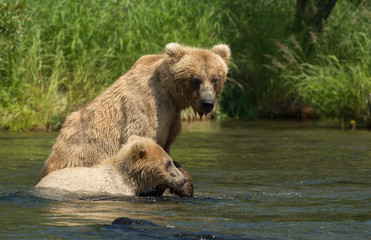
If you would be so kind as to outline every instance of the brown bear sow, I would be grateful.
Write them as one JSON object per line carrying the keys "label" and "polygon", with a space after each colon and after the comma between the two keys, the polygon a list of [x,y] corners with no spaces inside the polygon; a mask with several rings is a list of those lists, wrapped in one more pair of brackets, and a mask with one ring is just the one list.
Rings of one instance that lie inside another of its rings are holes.
{"label": "brown bear sow", "polygon": [[35,187],[54,188],[72,191],[102,193],[120,195],[137,196],[149,189],[161,185],[167,186],[176,189],[181,187],[188,179],[175,166],[171,158],[160,146],[150,139],[137,136],[131,136],[128,141],[119,151],[114,157],[108,159],[93,167],[82,167],[66,168],[55,171],[49,174],[40,181]]}
{"label": "brown bear sow", "polygon": [[[146,55],[140,58],[128,72],[121,77],[87,105],[78,111],[71,114],[66,120],[47,160],[44,165],[40,179],[55,170],[68,167],[86,167],[98,164],[104,160],[113,156],[119,151],[121,145],[125,143],[130,135],[136,135],[149,137],[159,144],[166,152],[170,154],[170,146],[180,131],[181,123],[180,116],[181,110],[190,106],[201,115],[210,113],[214,109],[216,96],[221,89],[225,81],[228,70],[227,66],[230,56],[230,50],[228,46],[223,44],[215,45],[211,50],[188,47],[175,43],[168,43],[165,48],[165,53],[158,55]],[[181,196],[193,196],[193,186],[190,175],[175,161],[176,166],[189,178],[188,182],[178,190],[172,189],[165,191]]]}

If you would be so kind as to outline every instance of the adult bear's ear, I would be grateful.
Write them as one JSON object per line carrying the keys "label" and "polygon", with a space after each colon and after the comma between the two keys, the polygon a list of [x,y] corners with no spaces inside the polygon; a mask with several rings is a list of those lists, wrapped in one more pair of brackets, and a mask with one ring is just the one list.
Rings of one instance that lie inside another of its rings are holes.
{"label": "adult bear's ear", "polygon": [[229,46],[225,44],[218,44],[213,47],[211,51],[212,51],[217,54],[221,56],[224,61],[228,64],[229,58],[230,60],[231,52]]}
{"label": "adult bear's ear", "polygon": [[185,53],[184,48],[183,46],[177,43],[170,43],[165,46],[165,51],[167,55],[177,61],[181,59],[183,57]]}
{"label": "adult bear's ear", "polygon": [[147,152],[147,150],[145,144],[142,142],[134,142],[132,146],[132,152],[135,160],[140,159],[146,156]]}

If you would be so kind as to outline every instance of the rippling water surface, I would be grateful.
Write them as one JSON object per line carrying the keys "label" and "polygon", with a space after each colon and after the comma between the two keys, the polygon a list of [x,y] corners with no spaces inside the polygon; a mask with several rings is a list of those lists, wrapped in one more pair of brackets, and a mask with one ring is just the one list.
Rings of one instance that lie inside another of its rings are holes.
{"label": "rippling water surface", "polygon": [[183,130],[173,146],[171,155],[191,173],[195,187],[195,198],[138,198],[132,197],[90,196],[59,192],[51,198],[33,188],[43,162],[48,155],[58,133],[0,133],[0,238],[77,238],[171,239],[371,239],[371,152],[371,131],[360,130],[346,131],[319,127],[312,123],[279,122],[205,121],[193,123],[183,123]]}

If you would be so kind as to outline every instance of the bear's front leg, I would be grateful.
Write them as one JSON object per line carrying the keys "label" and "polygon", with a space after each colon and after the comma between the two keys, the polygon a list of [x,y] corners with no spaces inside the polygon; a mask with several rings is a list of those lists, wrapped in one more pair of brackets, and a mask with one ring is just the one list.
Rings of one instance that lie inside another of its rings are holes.
{"label": "bear's front leg", "polygon": [[193,186],[192,179],[191,175],[178,163],[179,162],[173,161],[175,166],[186,176],[187,176],[188,180],[181,188],[177,189],[168,188],[164,186],[160,186],[156,187],[156,191],[158,196],[169,196],[188,197],[193,197]]}

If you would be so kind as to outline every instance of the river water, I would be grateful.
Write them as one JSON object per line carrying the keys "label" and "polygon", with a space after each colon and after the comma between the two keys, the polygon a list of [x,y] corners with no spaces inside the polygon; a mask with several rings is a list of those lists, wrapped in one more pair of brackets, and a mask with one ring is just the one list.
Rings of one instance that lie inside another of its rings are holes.
{"label": "river water", "polygon": [[53,238],[92,239],[249,239],[371,239],[371,131],[361,130],[341,130],[322,127],[314,123],[247,121],[223,121],[207,121],[182,124],[182,131],[172,148],[172,158],[181,163],[192,175],[195,188],[195,198],[155,198],[95,196],[90,197],[80,194],[60,193],[58,199],[51,199],[32,189],[34,185],[44,160],[48,155],[58,133],[0,133],[0,238],[23,238],[46,239]]}

